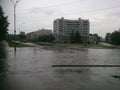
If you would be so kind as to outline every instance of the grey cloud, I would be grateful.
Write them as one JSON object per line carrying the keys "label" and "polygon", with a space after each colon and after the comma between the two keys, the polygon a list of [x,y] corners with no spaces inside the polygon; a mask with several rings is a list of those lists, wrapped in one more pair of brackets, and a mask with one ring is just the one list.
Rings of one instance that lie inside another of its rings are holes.
{"label": "grey cloud", "polygon": [[32,8],[30,11],[30,13],[37,14],[44,14],[50,16],[52,16],[55,12],[56,14],[56,10],[52,9],[48,9],[36,8]]}
{"label": "grey cloud", "polygon": [[120,17],[120,10],[118,11],[113,11],[107,14],[106,16],[111,17],[116,17],[116,18]]}

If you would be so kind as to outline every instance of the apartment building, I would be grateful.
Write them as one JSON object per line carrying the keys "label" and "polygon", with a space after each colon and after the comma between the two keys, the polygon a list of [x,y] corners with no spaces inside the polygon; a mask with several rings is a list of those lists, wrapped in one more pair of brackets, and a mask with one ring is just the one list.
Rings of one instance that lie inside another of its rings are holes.
{"label": "apartment building", "polygon": [[88,41],[89,33],[89,26],[90,28],[89,20],[85,20],[80,18],[78,20],[74,20],[64,19],[63,17],[55,20],[54,19],[53,25],[54,33],[56,38],[64,42],[70,42],[70,37],[72,33],[74,33],[79,32],[81,36],[82,40],[82,42],[87,42]]}

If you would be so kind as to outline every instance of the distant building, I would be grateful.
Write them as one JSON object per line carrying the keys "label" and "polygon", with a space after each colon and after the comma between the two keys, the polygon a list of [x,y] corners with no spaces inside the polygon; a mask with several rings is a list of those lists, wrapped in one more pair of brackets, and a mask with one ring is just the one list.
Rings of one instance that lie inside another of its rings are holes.
{"label": "distant building", "polygon": [[40,29],[40,30],[32,32],[26,34],[26,38],[28,41],[38,39],[39,36],[42,35],[51,35],[52,34],[52,30],[46,29]]}
{"label": "distant building", "polygon": [[22,31],[18,34],[21,35],[25,36],[25,32]]}
{"label": "distant building", "polygon": [[52,30],[48,29],[43,29],[45,28],[41,29],[37,31],[35,31],[36,38],[37,38],[41,35],[51,35],[52,34]]}
{"label": "distant building", "polygon": [[99,36],[100,42],[105,42],[106,41],[105,38],[104,38],[101,36]]}
{"label": "distant building", "polygon": [[97,37],[93,35],[90,35],[88,41],[88,42],[92,44],[97,43]]}
{"label": "distant building", "polygon": [[78,32],[80,33],[82,40],[82,42],[88,42],[89,32],[90,27],[89,20],[84,20],[80,18],[78,20],[74,20],[64,19],[62,16],[62,18],[54,20],[54,28],[53,26],[54,30],[54,33],[56,38],[64,42],[70,42],[70,38],[71,34]]}
{"label": "distant building", "polygon": [[35,33],[36,32],[29,32],[31,33],[27,33],[26,36],[26,40],[31,41],[29,40],[34,40],[36,36]]}

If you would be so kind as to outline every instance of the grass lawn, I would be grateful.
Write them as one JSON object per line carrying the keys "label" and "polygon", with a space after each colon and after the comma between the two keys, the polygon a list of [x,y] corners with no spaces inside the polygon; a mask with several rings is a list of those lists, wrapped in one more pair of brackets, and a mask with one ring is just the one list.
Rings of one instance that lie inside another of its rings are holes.
{"label": "grass lawn", "polygon": [[54,45],[63,46],[81,46],[85,47],[92,46],[99,47],[103,47],[105,45],[99,44],[85,44],[81,43],[83,44],[79,43],[57,43]]}
{"label": "grass lawn", "polygon": [[99,43],[97,44],[89,44],[85,43],[87,44],[83,43],[85,44],[81,43],[56,43],[53,45],[57,46],[70,47],[77,47],[90,48],[113,48],[111,49],[115,48],[119,48],[117,47],[111,46],[107,46]]}

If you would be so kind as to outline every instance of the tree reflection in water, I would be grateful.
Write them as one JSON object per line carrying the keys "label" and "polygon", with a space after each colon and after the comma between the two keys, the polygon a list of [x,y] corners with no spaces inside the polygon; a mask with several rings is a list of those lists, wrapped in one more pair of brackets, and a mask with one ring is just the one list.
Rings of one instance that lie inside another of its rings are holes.
{"label": "tree reflection in water", "polygon": [[7,71],[7,62],[6,64],[7,56],[6,47],[1,44],[0,47],[0,77],[3,76],[5,76]]}

